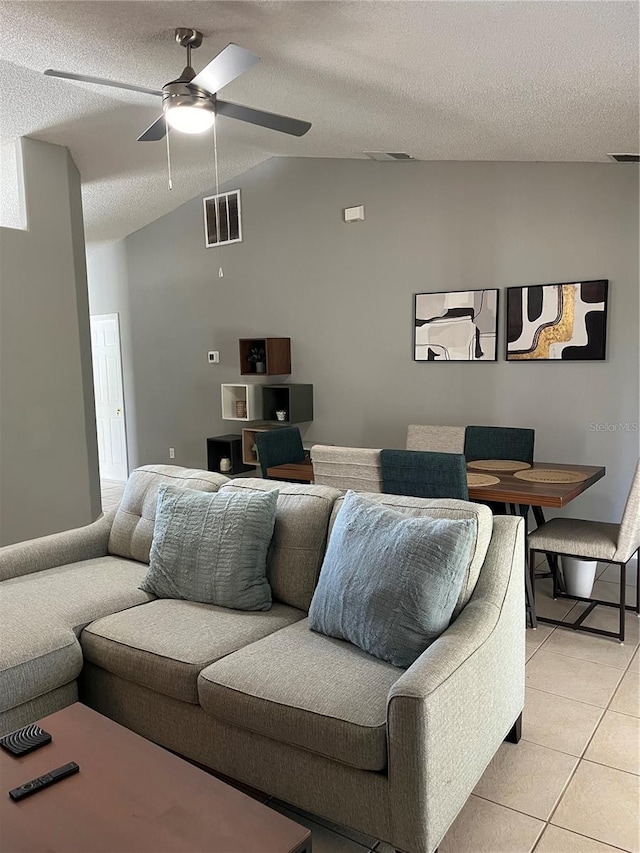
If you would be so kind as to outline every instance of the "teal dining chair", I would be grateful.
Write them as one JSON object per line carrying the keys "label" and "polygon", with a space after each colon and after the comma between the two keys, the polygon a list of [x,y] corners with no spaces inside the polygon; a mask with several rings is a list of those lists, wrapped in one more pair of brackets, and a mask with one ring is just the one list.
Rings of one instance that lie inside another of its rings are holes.
{"label": "teal dining chair", "polygon": [[432,498],[452,498],[468,500],[468,491],[465,459],[462,454],[436,452],[383,449],[380,454],[383,493]]}
{"label": "teal dining chair", "polygon": [[268,478],[267,468],[287,463],[300,463],[305,461],[305,453],[299,429],[295,426],[285,428],[257,432],[255,438],[257,450],[263,478]]}
{"label": "teal dining chair", "polygon": [[492,426],[467,426],[465,431],[464,454],[468,462],[473,461],[493,459],[500,460],[513,460],[533,464],[535,433],[534,429]]}

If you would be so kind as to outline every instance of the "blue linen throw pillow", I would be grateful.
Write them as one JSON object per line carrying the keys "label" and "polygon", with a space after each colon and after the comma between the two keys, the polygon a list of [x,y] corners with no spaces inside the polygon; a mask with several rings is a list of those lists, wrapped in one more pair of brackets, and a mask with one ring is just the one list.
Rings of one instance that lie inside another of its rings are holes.
{"label": "blue linen throw pillow", "polygon": [[374,656],[403,668],[408,668],[447,627],[456,604],[472,555],[476,534],[476,520],[433,519],[409,517],[388,507],[375,503],[352,491],[348,491],[336,518],[309,612],[309,628],[320,633],[346,640]]}
{"label": "blue linen throw pillow", "polygon": [[150,569],[139,587],[160,597],[188,600],[242,610],[270,610],[272,601],[271,589],[266,576],[266,558],[274,527],[278,490],[266,492],[224,492],[208,493],[161,484],[159,488],[153,539],[150,554]]}

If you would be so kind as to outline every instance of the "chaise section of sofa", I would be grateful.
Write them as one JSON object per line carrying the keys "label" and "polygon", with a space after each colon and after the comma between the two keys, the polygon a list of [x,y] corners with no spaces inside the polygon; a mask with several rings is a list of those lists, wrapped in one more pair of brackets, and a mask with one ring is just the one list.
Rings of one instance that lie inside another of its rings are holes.
{"label": "chaise section of sofa", "polygon": [[131,473],[120,508],[86,527],[0,548],[0,726],[1,735],[77,700],[77,679],[83,664],[82,651],[77,638],[85,625],[103,617],[151,601],[154,597],[138,588],[147,570],[148,555],[152,539],[157,489],[162,482],[171,482],[186,488],[215,491],[229,479],[218,474],[170,466],[146,466]]}

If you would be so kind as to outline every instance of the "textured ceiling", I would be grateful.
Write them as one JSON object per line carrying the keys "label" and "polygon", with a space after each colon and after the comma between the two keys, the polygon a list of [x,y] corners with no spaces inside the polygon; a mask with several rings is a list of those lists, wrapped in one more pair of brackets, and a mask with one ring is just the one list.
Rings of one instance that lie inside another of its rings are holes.
{"label": "textured ceiling", "polygon": [[[159,113],[159,98],[42,76],[48,66],[158,88],[181,72],[186,54],[172,39],[175,26],[198,27],[206,39],[192,57],[197,71],[231,40],[257,53],[262,61],[223,90],[223,98],[313,121],[312,130],[300,140],[221,117],[218,127],[221,182],[273,156],[359,158],[363,151],[405,151],[422,160],[606,161],[606,152],[638,151],[638,3],[590,0],[503,2],[407,2],[286,0],[282,2],[32,2],[0,2],[0,65],[4,95],[0,101],[0,137],[3,224],[17,226],[16,179],[11,176],[14,140],[22,134],[68,146],[82,175],[87,241],[97,244],[123,237],[214,185],[212,139],[172,135],[173,191],[167,191],[165,149],[162,143],[137,144],[136,137]],[[408,168],[393,162],[384,168]]]}

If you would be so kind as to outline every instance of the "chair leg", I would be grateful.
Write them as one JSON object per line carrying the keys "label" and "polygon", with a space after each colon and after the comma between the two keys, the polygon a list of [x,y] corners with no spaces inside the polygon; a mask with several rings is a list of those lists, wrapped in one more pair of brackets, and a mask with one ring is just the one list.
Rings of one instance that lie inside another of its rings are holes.
{"label": "chair leg", "polygon": [[533,583],[535,560],[531,550],[528,555],[528,559],[525,559],[525,587],[526,609],[530,619],[532,629],[537,629],[537,619],[535,609],[535,595]]}
{"label": "chair leg", "polygon": [[619,634],[619,640],[620,644],[624,644],[625,632],[626,602],[626,564],[620,564],[620,611]]}
{"label": "chair leg", "polygon": [[514,744],[518,744],[521,738],[522,730],[522,713],[520,713],[513,726],[505,738],[505,741]]}

